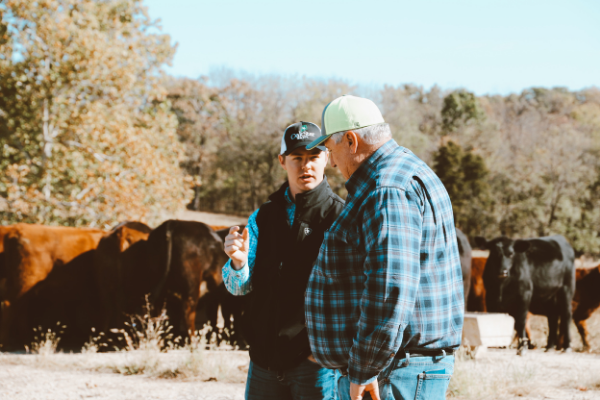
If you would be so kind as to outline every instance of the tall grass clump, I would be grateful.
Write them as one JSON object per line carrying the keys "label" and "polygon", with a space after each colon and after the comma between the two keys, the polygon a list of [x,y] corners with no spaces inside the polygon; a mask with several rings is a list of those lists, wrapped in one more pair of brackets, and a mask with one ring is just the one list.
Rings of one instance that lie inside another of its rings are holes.
{"label": "tall grass clump", "polygon": [[[49,328],[44,331],[40,325],[38,328],[34,328],[34,340],[30,346],[25,346],[25,348],[28,353],[37,354],[43,356],[48,356],[56,353],[60,339],[59,335],[63,333],[63,331],[56,332]],[[61,326],[59,321],[56,323],[58,329],[65,328],[67,326]]]}
{"label": "tall grass clump", "polygon": [[161,352],[166,352],[177,347],[180,338],[173,338],[172,327],[169,323],[168,317],[164,308],[158,316],[153,316],[153,308],[147,296],[143,315],[130,316],[130,321],[126,323],[126,329],[112,329],[110,332],[121,335],[120,339],[124,340],[124,349],[116,346],[115,349],[124,352],[127,357],[127,361],[123,364],[115,366],[116,371],[126,375],[145,374],[147,373],[152,374],[156,373],[160,366],[159,356]]}

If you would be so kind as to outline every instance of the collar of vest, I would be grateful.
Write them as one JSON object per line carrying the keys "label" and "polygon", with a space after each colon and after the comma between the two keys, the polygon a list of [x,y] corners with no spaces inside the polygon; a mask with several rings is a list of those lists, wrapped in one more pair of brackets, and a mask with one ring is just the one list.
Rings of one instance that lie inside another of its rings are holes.
{"label": "collar of vest", "polygon": [[[331,195],[332,191],[328,183],[326,175],[323,180],[316,188],[306,192],[297,194],[294,201],[297,209],[310,208],[326,200]],[[269,200],[276,203],[285,204],[285,193],[289,186],[289,182],[285,182],[276,192],[269,196]]]}

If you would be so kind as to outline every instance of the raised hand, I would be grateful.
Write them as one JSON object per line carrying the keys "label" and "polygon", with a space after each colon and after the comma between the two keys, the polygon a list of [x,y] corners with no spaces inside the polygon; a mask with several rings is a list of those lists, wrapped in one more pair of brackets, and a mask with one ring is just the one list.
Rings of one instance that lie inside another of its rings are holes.
{"label": "raised hand", "polygon": [[226,236],[224,246],[225,253],[231,258],[233,269],[239,270],[246,263],[247,263],[249,251],[249,231],[246,227],[240,235],[238,225],[230,228],[229,234]]}

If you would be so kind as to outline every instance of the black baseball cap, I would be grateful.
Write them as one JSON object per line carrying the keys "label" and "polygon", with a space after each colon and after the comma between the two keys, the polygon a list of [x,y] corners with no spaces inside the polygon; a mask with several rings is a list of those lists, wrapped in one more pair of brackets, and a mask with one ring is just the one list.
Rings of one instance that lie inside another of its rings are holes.
{"label": "black baseball cap", "polygon": [[[282,138],[280,155],[289,155],[294,150],[300,147],[305,147],[321,135],[321,132],[319,127],[313,123],[301,121],[288,126],[285,130]],[[319,150],[323,151],[327,150],[325,146],[316,146]]]}

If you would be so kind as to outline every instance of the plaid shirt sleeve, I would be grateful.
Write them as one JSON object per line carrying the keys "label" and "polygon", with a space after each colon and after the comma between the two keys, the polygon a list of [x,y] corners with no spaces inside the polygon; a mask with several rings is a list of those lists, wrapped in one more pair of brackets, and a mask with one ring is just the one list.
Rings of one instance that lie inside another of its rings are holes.
{"label": "plaid shirt sleeve", "polygon": [[249,217],[247,227],[249,230],[249,247],[248,262],[239,270],[235,270],[231,264],[231,260],[227,261],[222,270],[223,280],[228,291],[234,295],[239,296],[247,294],[252,291],[251,282],[251,275],[255,264],[257,243],[258,239],[258,227],[256,222],[257,210]]}
{"label": "plaid shirt sleeve", "polygon": [[360,315],[357,334],[350,352],[349,365],[349,379],[356,384],[364,384],[372,382],[385,367],[392,361],[402,342],[404,330],[414,309],[420,278],[420,244],[423,221],[421,200],[412,189],[404,190],[392,187],[383,187],[374,191],[362,206],[362,222],[359,226],[357,239],[359,247],[365,252],[364,271],[366,279],[359,303]]}

